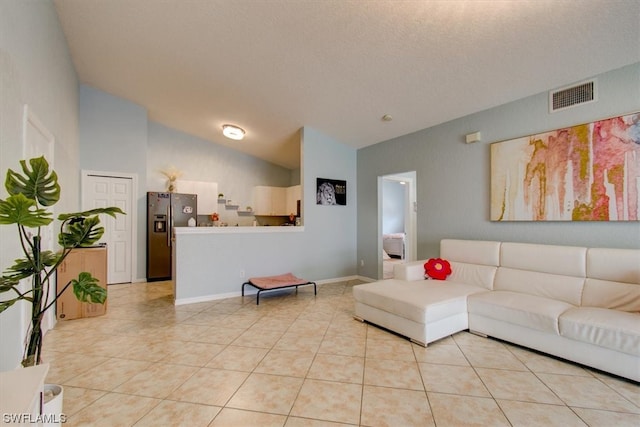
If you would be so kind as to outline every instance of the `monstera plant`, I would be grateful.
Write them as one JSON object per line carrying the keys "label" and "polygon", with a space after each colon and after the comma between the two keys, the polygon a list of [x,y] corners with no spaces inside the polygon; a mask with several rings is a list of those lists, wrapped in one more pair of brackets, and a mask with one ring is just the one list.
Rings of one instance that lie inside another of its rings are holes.
{"label": "monstera plant", "polygon": [[[22,365],[26,367],[40,364],[43,338],[41,325],[46,311],[55,305],[57,300],[70,286],[78,301],[104,304],[107,296],[106,289],[98,285],[98,280],[89,273],[83,272],[76,278],[65,284],[54,295],[51,287],[55,286],[54,273],[73,248],[92,246],[98,242],[105,230],[100,224],[99,214],[106,214],[114,217],[118,214],[124,214],[121,209],[114,207],[101,208],[75,213],[60,214],[57,218],[61,223],[57,241],[62,248],[57,252],[41,250],[41,230],[53,222],[53,214],[46,209],[59,202],[61,190],[56,172],[49,169],[49,165],[44,157],[21,161],[22,175],[10,169],[6,173],[5,187],[9,195],[5,200],[0,199],[0,224],[15,225],[24,257],[16,260],[13,265],[4,271],[0,280],[0,294],[8,294],[5,298],[0,299],[0,314],[20,300],[26,301],[31,307],[31,319],[25,343]],[[21,285],[21,281],[27,281],[26,285]]]}

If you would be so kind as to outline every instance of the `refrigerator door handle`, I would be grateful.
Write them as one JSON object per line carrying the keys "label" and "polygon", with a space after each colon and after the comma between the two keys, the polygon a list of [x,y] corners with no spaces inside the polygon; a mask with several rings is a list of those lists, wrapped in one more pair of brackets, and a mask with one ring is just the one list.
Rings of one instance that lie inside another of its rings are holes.
{"label": "refrigerator door handle", "polygon": [[167,218],[169,219],[168,224],[169,222],[169,227],[167,231],[167,246],[171,247],[171,237],[173,226],[173,216],[172,207],[170,203],[167,207]]}

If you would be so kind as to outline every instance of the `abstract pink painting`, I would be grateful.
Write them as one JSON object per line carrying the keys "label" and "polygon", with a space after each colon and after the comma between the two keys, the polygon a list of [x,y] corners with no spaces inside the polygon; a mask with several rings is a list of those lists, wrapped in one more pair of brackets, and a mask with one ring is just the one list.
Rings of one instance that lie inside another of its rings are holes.
{"label": "abstract pink painting", "polygon": [[640,113],[631,114],[496,143],[491,145],[491,221],[638,221],[640,208]]}

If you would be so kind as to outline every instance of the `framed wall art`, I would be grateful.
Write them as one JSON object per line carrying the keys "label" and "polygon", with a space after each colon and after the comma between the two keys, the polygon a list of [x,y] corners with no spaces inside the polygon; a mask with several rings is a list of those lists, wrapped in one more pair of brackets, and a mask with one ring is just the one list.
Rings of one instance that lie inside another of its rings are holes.
{"label": "framed wall art", "polygon": [[638,221],[640,208],[640,112],[611,118],[491,144],[491,221]]}
{"label": "framed wall art", "polygon": [[321,178],[317,178],[317,205],[347,205],[347,184],[345,180],[340,180]]}

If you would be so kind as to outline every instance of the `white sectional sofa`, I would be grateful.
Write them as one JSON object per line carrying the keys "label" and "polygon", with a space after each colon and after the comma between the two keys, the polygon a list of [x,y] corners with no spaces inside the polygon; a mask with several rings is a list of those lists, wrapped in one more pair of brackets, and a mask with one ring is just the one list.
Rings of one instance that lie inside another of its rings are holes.
{"label": "white sectional sofa", "polygon": [[445,239],[441,241],[440,256],[451,263],[452,273],[446,281],[424,280],[424,260],[395,266],[395,278],[356,286],[353,290],[356,318],[381,326],[405,336],[422,345],[466,329],[476,333],[501,339],[640,382],[640,250],[574,247],[505,242]]}

